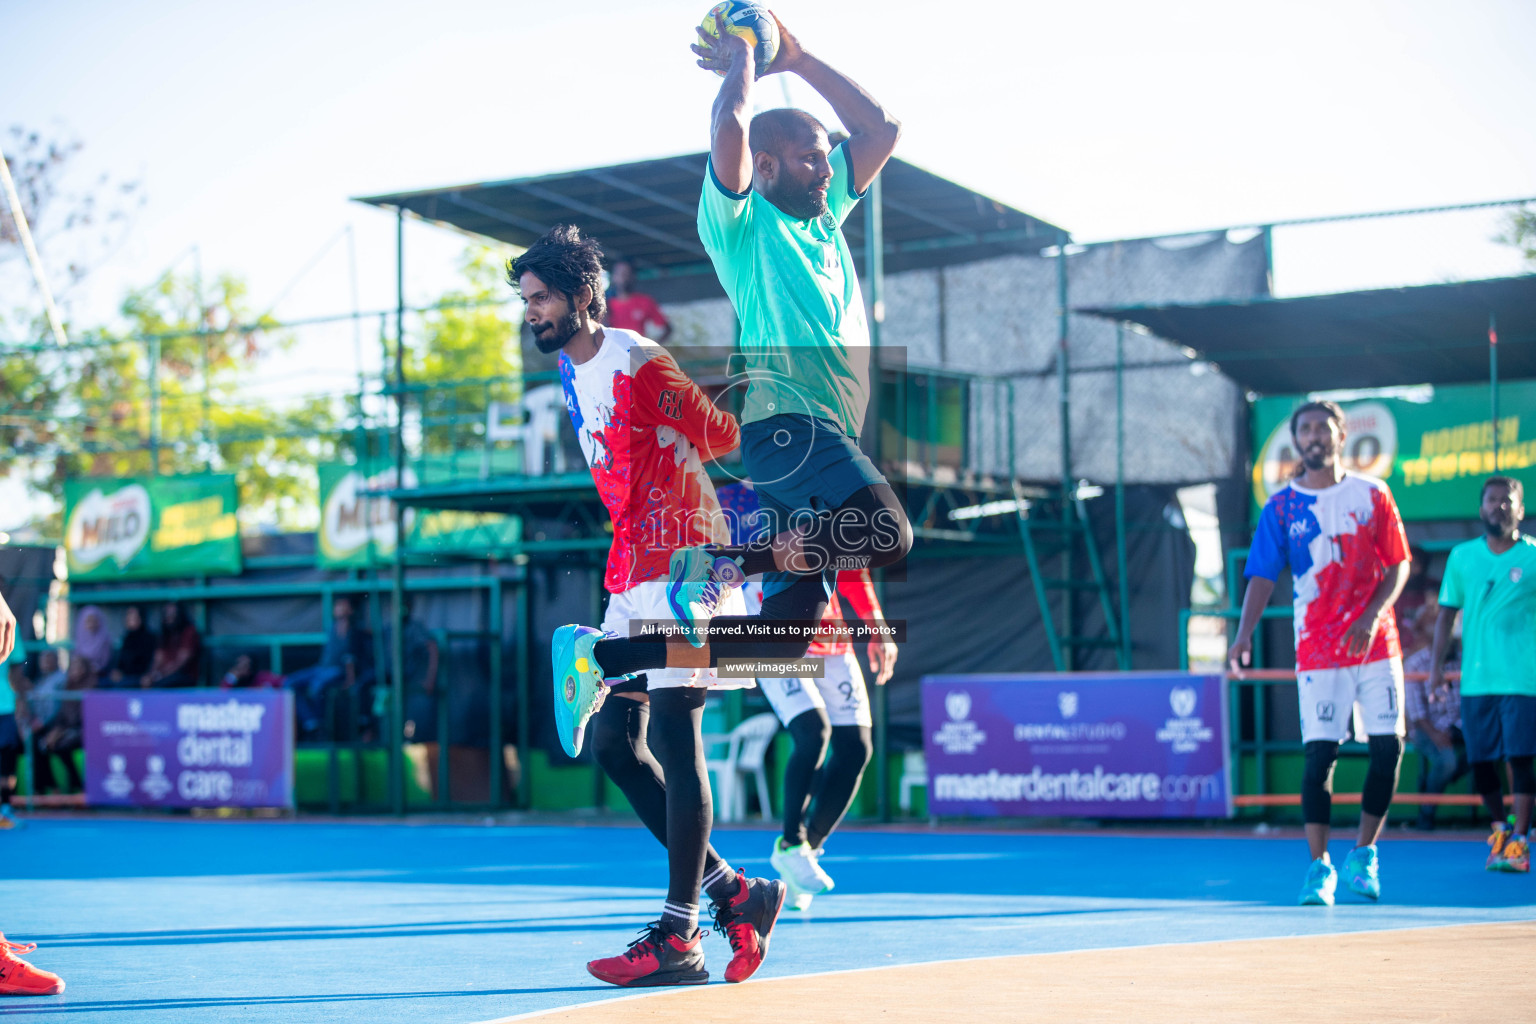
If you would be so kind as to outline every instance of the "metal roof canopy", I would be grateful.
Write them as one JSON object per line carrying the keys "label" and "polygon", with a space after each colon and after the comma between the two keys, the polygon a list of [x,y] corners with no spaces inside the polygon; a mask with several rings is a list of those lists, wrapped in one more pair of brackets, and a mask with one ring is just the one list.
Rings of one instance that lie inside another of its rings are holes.
{"label": "metal roof canopy", "polygon": [[[720,297],[724,295],[696,231],[697,209],[706,172],[706,152],[540,176],[359,198],[360,202],[407,211],[423,219],[526,247],[556,223],[573,223],[601,242],[610,257],[625,257],[634,263],[650,294],[667,302]],[[894,157],[881,173],[885,272],[963,263],[1015,252],[1034,252],[1063,242],[1066,231]],[[852,253],[864,264],[865,218],[854,215],[842,227]]]}
{"label": "metal roof canopy", "polygon": [[1536,377],[1536,275],[1455,283],[1209,305],[1077,309],[1082,313],[1143,325],[1159,336],[1190,348],[1250,391],[1277,394],[1416,384],[1446,384],[1489,381],[1489,336],[1491,321],[1497,325],[1498,375],[1513,378]]}

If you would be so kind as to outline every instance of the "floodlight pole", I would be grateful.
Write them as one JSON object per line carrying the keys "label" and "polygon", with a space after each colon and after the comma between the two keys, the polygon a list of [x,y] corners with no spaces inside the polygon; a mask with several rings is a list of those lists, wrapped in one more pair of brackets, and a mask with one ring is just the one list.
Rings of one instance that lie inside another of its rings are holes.
{"label": "floodlight pole", "polygon": [[[881,330],[884,317],[883,288],[883,201],[882,177],[878,174],[869,185],[865,199],[865,276],[868,287],[870,356],[869,361],[869,397],[865,422],[873,433],[870,443],[871,458],[882,469],[883,420],[880,400],[883,380],[880,352]],[[873,738],[875,749],[877,815],[882,822],[890,820],[890,804],[888,758],[888,703],[886,686],[876,686],[871,696],[874,721]],[[885,594],[883,570],[876,569],[872,576],[883,606]]]}
{"label": "floodlight pole", "polygon": [[1499,386],[1496,314],[1490,310],[1488,332],[1490,372],[1490,394],[1492,425],[1492,449],[1494,473],[1499,473]]}
{"label": "floodlight pole", "polygon": [[[391,596],[391,616],[393,623],[390,652],[392,669],[389,723],[389,794],[392,813],[403,816],[406,810],[403,783],[403,701],[405,696],[403,633],[404,619],[404,566],[406,543],[404,505],[397,495],[403,490],[405,469],[404,422],[405,415],[404,336],[405,297],[403,272],[404,210],[403,206],[397,208],[397,291],[395,369],[396,412],[395,425],[396,498],[394,502],[395,542]],[[446,742],[446,737],[439,737],[439,743]]]}

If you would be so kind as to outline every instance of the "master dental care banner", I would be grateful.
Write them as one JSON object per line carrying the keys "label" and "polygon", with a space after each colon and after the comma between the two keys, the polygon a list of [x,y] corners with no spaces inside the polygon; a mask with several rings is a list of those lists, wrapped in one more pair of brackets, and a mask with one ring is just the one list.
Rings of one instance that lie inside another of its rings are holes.
{"label": "master dental care banner", "polygon": [[177,578],[199,575],[233,575],[241,573],[242,564],[236,512],[238,505],[236,482],[231,473],[127,479],[77,479],[65,481],[65,550],[71,580]]}
{"label": "master dental care banner", "polygon": [[84,741],[87,803],[92,806],[122,806],[167,808],[214,807],[292,807],[294,751],[292,693],[283,690],[189,691],[88,691],[83,697]]}
{"label": "master dental care banner", "polygon": [[930,813],[936,816],[1186,818],[1230,817],[1233,813],[1224,680],[1219,676],[1155,673],[927,676],[922,679],[922,705]]}

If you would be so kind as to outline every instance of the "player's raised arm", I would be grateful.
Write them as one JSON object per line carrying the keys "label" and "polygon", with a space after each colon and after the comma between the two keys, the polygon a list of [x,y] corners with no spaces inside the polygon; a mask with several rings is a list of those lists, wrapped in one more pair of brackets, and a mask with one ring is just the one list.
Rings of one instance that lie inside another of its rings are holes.
{"label": "player's raised arm", "polygon": [[885,110],[881,104],[853,80],[805,50],[775,15],[779,36],[779,53],[766,74],[793,71],[815,89],[831,106],[849,135],[845,145],[853,172],[853,186],[861,194],[876,177],[893,152],[901,132],[901,124]]}
{"label": "player's raised arm", "polygon": [[724,80],[712,109],[710,164],[720,185],[733,193],[744,194],[750,191],[752,180],[751,154],[748,139],[752,88],[755,78],[754,54],[746,39],[727,30],[723,14],[716,13],[716,35],[712,37],[702,29],[698,29],[699,42],[692,46],[701,67],[724,74]]}

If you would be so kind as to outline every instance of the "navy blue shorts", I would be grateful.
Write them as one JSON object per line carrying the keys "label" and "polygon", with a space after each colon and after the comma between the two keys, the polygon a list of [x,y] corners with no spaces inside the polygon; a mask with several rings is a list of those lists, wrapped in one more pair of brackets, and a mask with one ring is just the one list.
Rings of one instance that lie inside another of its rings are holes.
{"label": "navy blue shorts", "polygon": [[1462,728],[1468,761],[1472,763],[1501,761],[1509,758],[1536,756],[1536,696],[1516,695],[1464,695],[1461,704]]}
{"label": "navy blue shorts", "polygon": [[[859,490],[888,482],[853,440],[833,421],[799,414],[783,414],[741,425],[743,463],[756,490],[771,535],[836,510]],[[765,594],[777,593],[799,577],[788,573],[766,573],[763,580]]]}
{"label": "navy blue shorts", "polygon": [[0,714],[0,751],[23,750],[23,743],[16,722],[14,714],[9,712]]}

